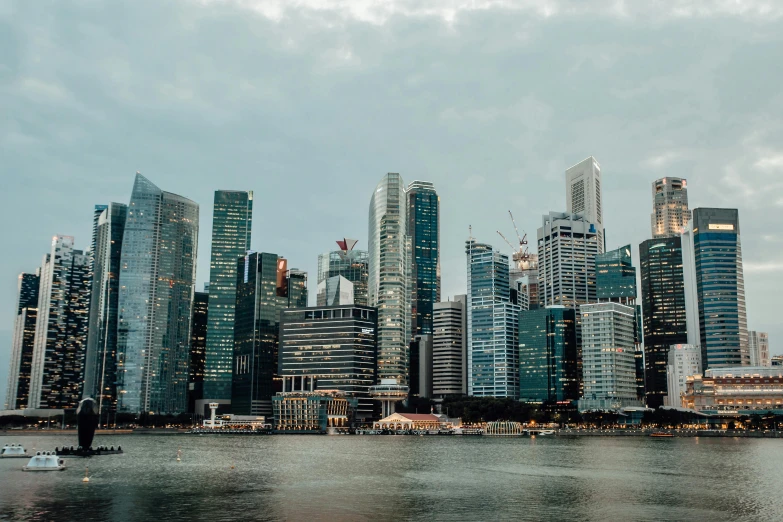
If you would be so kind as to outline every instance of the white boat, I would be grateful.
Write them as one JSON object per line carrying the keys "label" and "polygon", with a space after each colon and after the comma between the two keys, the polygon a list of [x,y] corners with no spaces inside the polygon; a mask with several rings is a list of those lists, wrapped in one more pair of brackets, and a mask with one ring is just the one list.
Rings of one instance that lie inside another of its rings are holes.
{"label": "white boat", "polygon": [[22,445],[12,444],[8,445],[7,443],[0,451],[0,458],[16,458],[29,457],[26,451]]}
{"label": "white boat", "polygon": [[538,433],[538,435],[544,435],[544,436],[548,435],[552,435],[556,432],[553,430],[540,430]]}
{"label": "white boat", "polygon": [[66,469],[65,462],[52,452],[39,452],[31,458],[27,465],[23,467],[23,471],[61,471]]}

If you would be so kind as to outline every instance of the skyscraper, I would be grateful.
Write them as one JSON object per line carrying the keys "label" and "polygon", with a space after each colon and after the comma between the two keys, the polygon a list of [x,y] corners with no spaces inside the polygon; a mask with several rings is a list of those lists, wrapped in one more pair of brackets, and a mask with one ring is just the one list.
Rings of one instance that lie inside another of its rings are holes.
{"label": "skyscraper", "polygon": [[369,256],[367,251],[361,250],[354,250],[357,240],[345,238],[336,242],[341,250],[329,252],[319,255],[317,281],[319,292],[317,296],[317,306],[326,306],[327,294],[321,293],[322,283],[324,292],[326,291],[326,281],[334,277],[342,276],[353,285],[353,294],[354,304],[362,306],[368,306],[368,286]]}
{"label": "skyscraper", "polygon": [[81,399],[84,375],[84,362],[86,349],[91,286],[90,275],[90,258],[81,251],[74,249],[74,238],[69,236],[54,236],[50,253],[46,255],[40,272],[41,276],[39,289],[38,312],[32,362],[28,408],[75,408]]}
{"label": "skyscraper", "polygon": [[664,401],[667,406],[678,407],[682,407],[682,403],[681,396],[685,393],[687,378],[702,373],[701,355],[701,351],[698,346],[683,344],[678,344],[670,347],[668,358],[667,371],[667,383],[668,387],[666,399]]}
{"label": "skyscraper", "polygon": [[584,220],[594,225],[597,242],[598,252],[602,253],[605,248],[604,226],[603,222],[602,207],[601,173],[600,166],[593,156],[591,156],[566,170],[566,186],[567,214],[583,214]]}
{"label": "skyscraper", "polygon": [[701,345],[703,369],[734,367],[750,364],[739,219],[737,209],[698,208],[693,210],[693,216],[682,236],[682,243],[688,344]]}
{"label": "skyscraper", "polygon": [[354,286],[350,281],[341,275],[337,275],[319,282],[318,287],[317,302],[321,304],[317,306],[333,306],[354,304]]}
{"label": "skyscraper", "polygon": [[127,206],[119,203],[112,203],[108,205],[100,205],[95,208],[102,208],[94,225],[93,249],[91,253],[93,274],[91,294],[83,396],[95,398],[99,405],[99,414],[116,411],[116,383],[117,377],[116,368],[120,263],[127,210]]}
{"label": "skyscraper", "polygon": [[467,287],[468,291],[468,394],[472,396],[517,398],[519,391],[519,370],[518,317],[521,307],[510,300],[509,276],[509,260],[507,256],[496,251],[489,245],[475,242],[471,237],[466,244],[468,267]]}
{"label": "skyscraper", "polygon": [[204,374],[204,399],[215,399],[230,400],[234,341],[234,322],[236,299],[237,261],[250,249],[253,205],[253,191],[241,191],[219,190],[214,193],[209,294],[209,303]]}
{"label": "skyscraper", "polygon": [[204,384],[206,353],[206,343],[209,301],[208,284],[204,292],[194,292],[192,312],[191,335],[189,362],[188,391],[188,412],[201,413],[196,410],[196,401],[204,401]]}
{"label": "skyscraper", "polygon": [[768,334],[764,332],[754,331],[749,331],[749,343],[750,365],[754,367],[770,367],[771,363]]}
{"label": "skyscraper", "polygon": [[6,395],[5,409],[20,409],[28,407],[33,354],[38,310],[38,303],[40,279],[40,270],[34,274],[30,273],[19,274],[16,312],[12,339],[11,354]]}
{"label": "skyscraper", "polygon": [[369,213],[369,274],[368,295],[369,305],[378,308],[378,379],[394,379],[401,384],[408,384],[408,350],[411,337],[411,241],[406,232],[408,222],[404,182],[399,174],[389,173],[379,182],[371,199]]}
{"label": "skyscraper", "polygon": [[407,188],[408,210],[408,223],[407,230],[411,240],[412,249],[411,264],[411,304],[412,308],[411,323],[412,335],[432,334],[434,304],[440,301],[439,198],[432,183],[423,181],[414,181]]}
{"label": "skyscraper", "polygon": [[539,308],[538,254],[528,254],[526,259],[516,259],[520,255],[517,253],[512,260],[509,274],[511,289],[516,291],[517,295],[517,301],[523,310],[533,310]]}
{"label": "skyscraper", "polygon": [[442,398],[451,395],[465,395],[467,391],[467,312],[466,307],[467,295],[456,295],[453,301],[436,303],[433,308],[433,396]]}
{"label": "skyscraper", "polygon": [[137,172],[128,209],[122,247],[120,272],[117,373],[118,410],[128,412],[180,413],[186,411],[193,294],[195,281],[199,211],[198,204],[181,196],[163,191]]}
{"label": "skyscraper", "polygon": [[674,237],[679,237],[690,219],[691,215],[688,205],[687,183],[685,179],[674,177],[666,177],[654,181],[652,185],[653,205],[653,210],[651,217],[652,236],[654,239]]}

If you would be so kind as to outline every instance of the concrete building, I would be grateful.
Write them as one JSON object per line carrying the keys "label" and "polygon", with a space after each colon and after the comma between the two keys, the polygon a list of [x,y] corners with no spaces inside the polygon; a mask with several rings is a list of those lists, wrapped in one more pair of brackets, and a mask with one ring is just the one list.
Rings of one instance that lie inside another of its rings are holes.
{"label": "concrete building", "polygon": [[410,359],[411,363],[410,372],[410,390],[411,396],[415,396],[423,398],[433,398],[433,336],[430,334],[421,334],[414,337],[410,347]]}
{"label": "concrete building", "polygon": [[352,423],[357,400],[346,396],[344,392],[338,390],[316,389],[312,377],[283,377],[283,391],[276,394],[272,399],[274,418],[274,431],[281,433],[347,433]]}
{"label": "concrete building", "polygon": [[567,206],[566,213],[583,215],[586,221],[594,225],[597,244],[598,253],[602,253],[605,249],[605,239],[602,207],[601,169],[594,157],[590,156],[566,170],[566,196]]}
{"label": "concrete building", "polygon": [[783,355],[777,355],[771,357],[771,366],[774,367],[778,367],[783,366]]}
{"label": "concrete building", "polygon": [[691,217],[691,213],[688,206],[687,179],[675,177],[665,177],[652,182],[653,211],[651,215],[651,230],[653,239],[679,237]]}
{"label": "concrete building", "polygon": [[749,331],[749,345],[750,365],[756,367],[771,367],[771,361],[769,349],[769,341],[768,334],[764,332],[754,331]]}
{"label": "concrete building", "polygon": [[664,404],[671,407],[682,407],[682,397],[686,391],[687,378],[693,376],[702,374],[701,355],[701,351],[698,346],[683,344],[671,346],[668,357],[667,372],[668,393]]}
{"label": "concrete building", "polygon": [[633,308],[617,303],[608,302],[584,305],[580,308],[582,327],[583,386],[584,390],[578,406],[580,411],[593,410],[617,410],[624,407],[642,405],[637,397],[636,378],[636,365],[634,355],[634,329],[635,313]]}
{"label": "concrete building", "polygon": [[450,395],[463,395],[467,394],[467,296],[458,294],[453,300],[434,304],[433,320],[433,395],[439,399]]}
{"label": "concrete building", "polygon": [[771,411],[777,414],[783,414],[783,367],[771,367],[767,368],[745,366],[733,368],[707,369],[703,374],[687,378],[686,391],[683,397],[683,407],[706,413],[733,413],[739,415],[761,414]]}
{"label": "concrete building", "polygon": [[441,418],[433,414],[394,413],[374,423],[374,429],[386,429],[396,431],[423,430],[436,430],[440,429],[442,425]]}
{"label": "concrete building", "polygon": [[40,269],[35,273],[23,273],[19,275],[16,305],[16,312],[12,336],[11,355],[8,373],[8,382],[4,409],[9,410],[23,409],[28,407],[32,365],[38,309],[38,305],[40,281]]}

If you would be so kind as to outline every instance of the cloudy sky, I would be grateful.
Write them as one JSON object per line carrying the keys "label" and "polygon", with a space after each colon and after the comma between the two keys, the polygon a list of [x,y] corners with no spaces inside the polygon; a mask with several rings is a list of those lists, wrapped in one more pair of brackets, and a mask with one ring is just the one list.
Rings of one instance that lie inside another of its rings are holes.
{"label": "cloudy sky", "polygon": [[783,238],[780,221],[783,203],[783,4],[774,1],[704,0],[666,2],[535,0],[401,0],[289,0],[47,1],[0,1],[0,216],[4,254],[0,258],[0,395],[4,390],[18,272],[35,270],[55,234],[75,235],[78,248],[89,246],[93,204],[128,201],[136,169],[164,189],[187,196],[201,204],[198,286],[208,279],[212,194],[215,189],[255,190],[253,248],[287,256],[290,265],[310,271],[313,289],[317,254],[335,248],[334,240],[351,236],[367,246],[367,207],[375,185],[387,171],[434,182],[441,197],[443,296],[465,291],[464,241],[470,224],[477,239],[503,246],[495,231],[514,234],[506,212],[512,209],[520,227],[533,236],[543,213],[565,208],[564,169],[592,154],[602,165],[608,247],[635,244],[649,237],[650,183],[665,174],[688,178],[691,206],[737,207],[740,212],[750,328],[771,331],[772,353],[783,353],[777,297],[783,294]]}

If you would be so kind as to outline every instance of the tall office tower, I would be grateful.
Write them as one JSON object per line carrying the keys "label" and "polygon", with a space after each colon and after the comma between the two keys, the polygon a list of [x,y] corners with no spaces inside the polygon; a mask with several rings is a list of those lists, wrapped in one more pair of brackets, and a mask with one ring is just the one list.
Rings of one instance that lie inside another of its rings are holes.
{"label": "tall office tower", "polygon": [[90,258],[81,251],[74,249],[74,238],[69,236],[54,236],[50,253],[45,256],[41,272],[38,300],[38,315],[33,352],[28,408],[76,408],[82,395],[90,300]]}
{"label": "tall office tower", "polygon": [[471,238],[466,243],[468,266],[467,282],[468,296],[468,394],[472,396],[517,398],[519,391],[519,372],[518,317],[522,307],[510,301],[509,274],[509,261],[507,256],[491,249],[491,245],[478,243]]}
{"label": "tall office tower", "polygon": [[433,394],[433,337],[430,333],[429,334],[416,335],[410,344],[410,395],[424,398],[432,398]]}
{"label": "tall office tower", "polygon": [[771,362],[769,348],[769,343],[768,334],[764,332],[753,331],[749,331],[749,345],[750,365],[754,367],[771,367]]}
{"label": "tall office tower", "polygon": [[580,411],[593,410],[616,410],[624,407],[641,405],[637,397],[636,376],[636,367],[634,355],[634,329],[635,315],[634,308],[617,303],[606,302],[582,305],[580,309],[582,334],[583,380],[583,393],[578,406]]}
{"label": "tall office tower", "polygon": [[698,208],[693,210],[693,216],[682,236],[682,245],[688,344],[701,345],[703,370],[746,365],[750,364],[739,220],[737,209]]}
{"label": "tall office tower", "polygon": [[180,413],[186,410],[189,367],[189,351],[198,236],[199,206],[191,200],[162,190],[137,172],[128,210],[121,254],[119,301],[117,373],[118,411],[131,412]]}
{"label": "tall office tower", "polygon": [[209,304],[204,375],[204,398],[230,401],[234,342],[234,319],[236,299],[237,260],[245,255],[250,248],[251,238],[253,203],[253,191],[217,190],[214,195],[209,292]]}
{"label": "tall office tower", "polygon": [[537,230],[538,247],[539,303],[541,307],[560,305],[570,308],[576,309],[579,305],[596,301],[595,257],[604,248],[599,243],[595,225],[580,215],[552,212],[542,218],[542,227]]}
{"label": "tall office tower", "polygon": [[[359,250],[353,250],[358,240],[350,239],[344,239],[336,242],[341,250],[329,252],[319,255],[318,260],[318,277],[317,282],[319,290],[325,281],[334,277],[341,276],[348,280],[353,286],[354,304],[362,306],[368,306],[368,287],[369,255],[367,251]],[[317,298],[317,306],[326,306],[326,295],[319,291]]]}
{"label": "tall office tower", "polygon": [[408,223],[407,232],[411,239],[412,250],[411,265],[411,335],[432,334],[433,320],[433,307],[440,299],[439,198],[432,183],[423,181],[414,181],[407,188],[408,210]]}
{"label": "tall office tower", "polygon": [[681,237],[645,240],[639,245],[640,257],[641,291],[644,345],[645,393],[647,406],[654,409],[662,406],[668,389],[666,371],[670,346],[688,344],[686,324],[685,293],[684,288]]}
{"label": "tall office tower", "polygon": [[349,280],[342,276],[338,275],[319,282],[317,289],[317,298],[318,306],[328,306],[347,305],[354,304],[354,286]]}
{"label": "tall office tower", "polygon": [[601,172],[600,166],[593,156],[591,156],[566,170],[566,185],[567,214],[582,214],[585,221],[595,225],[597,241],[598,253],[602,253],[605,248],[605,239],[602,206]]}
{"label": "tall office tower", "polygon": [[204,386],[206,355],[206,343],[208,323],[209,295],[207,284],[204,292],[194,292],[192,312],[188,383],[188,412],[196,413],[196,402],[204,400]]}
{"label": "tall office tower", "polygon": [[517,303],[521,306],[523,310],[539,309],[538,257],[537,254],[527,254],[527,259],[519,259],[519,254],[514,254],[511,264],[509,273],[511,290],[516,291],[517,297]]}
{"label": "tall office tower", "polygon": [[297,376],[315,377],[315,389],[338,390],[359,401],[355,416],[361,420],[369,420],[373,417],[374,404],[369,395],[369,388],[376,382],[377,366],[377,312],[374,308],[356,305],[318,307],[282,310],[280,324],[279,374],[282,377]]}
{"label": "tall office tower", "polygon": [[520,400],[524,402],[540,403],[576,400],[578,396],[576,327],[576,311],[559,305],[527,311],[523,310],[519,317],[519,350]]}
{"label": "tall office tower", "polygon": [[411,338],[411,240],[406,233],[407,223],[407,207],[404,182],[399,174],[389,173],[379,182],[371,199],[369,211],[369,268],[368,297],[369,305],[378,308],[378,379],[395,379],[401,386],[408,383],[408,344]]}
{"label": "tall office tower", "polygon": [[28,273],[19,274],[16,312],[12,340],[11,355],[6,396],[5,409],[22,409],[27,407],[29,396],[33,354],[38,308],[38,302],[40,279],[40,270],[34,274]]}
{"label": "tall office tower", "polygon": [[652,238],[657,239],[662,238],[679,237],[691,217],[691,213],[688,206],[687,183],[685,179],[673,177],[665,177],[652,182],[653,208],[651,218]]}
{"label": "tall office tower", "polygon": [[99,415],[116,411],[116,368],[118,313],[120,265],[124,231],[127,214],[127,206],[119,203],[95,206],[102,209],[94,225],[91,256],[92,260],[92,283],[85,364],[83,397],[93,397],[99,404]]}
{"label": "tall office tower", "polygon": [[433,395],[439,399],[451,395],[465,395],[467,391],[467,295],[456,295],[454,300],[436,303],[433,308]]}
{"label": "tall office tower", "polygon": [[248,415],[272,415],[272,397],[280,385],[278,370],[279,326],[281,311],[288,308],[305,308],[307,304],[306,273],[296,270],[287,270],[287,260],[276,254],[249,252],[237,262],[237,288],[234,342],[234,357],[231,407],[233,414]]}
{"label": "tall office tower", "polygon": [[678,344],[670,347],[668,358],[667,371],[667,395],[665,399],[665,405],[673,407],[682,407],[682,403],[681,396],[686,392],[686,383],[687,377],[696,375],[702,373],[701,356],[701,351],[698,346],[685,344]]}

